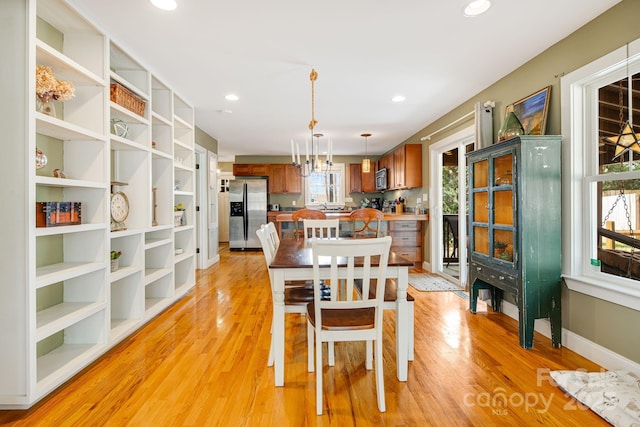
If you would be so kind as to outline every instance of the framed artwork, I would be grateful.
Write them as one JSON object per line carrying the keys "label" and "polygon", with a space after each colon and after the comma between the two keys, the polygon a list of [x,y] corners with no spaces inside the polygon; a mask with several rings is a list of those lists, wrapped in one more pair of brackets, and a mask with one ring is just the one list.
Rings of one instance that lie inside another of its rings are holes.
{"label": "framed artwork", "polygon": [[546,131],[546,126],[551,86],[548,86],[508,106],[505,112],[505,116],[510,112],[514,112],[520,121],[525,131],[525,135],[544,135]]}

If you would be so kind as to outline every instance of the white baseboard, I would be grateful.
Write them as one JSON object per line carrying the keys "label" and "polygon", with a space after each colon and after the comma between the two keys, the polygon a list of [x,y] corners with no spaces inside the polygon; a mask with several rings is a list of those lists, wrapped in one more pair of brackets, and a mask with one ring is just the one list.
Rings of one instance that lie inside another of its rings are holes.
{"label": "white baseboard", "polygon": [[[563,328],[562,331],[562,345],[567,348],[609,370],[623,370],[627,371],[640,372],[640,364],[639,364],[616,353],[577,334]],[[551,333],[550,322],[546,319],[536,319],[534,323],[534,329],[541,334],[550,339]],[[502,300],[502,312],[512,318],[518,320],[518,308],[513,303]],[[490,306],[490,300],[486,303]]]}

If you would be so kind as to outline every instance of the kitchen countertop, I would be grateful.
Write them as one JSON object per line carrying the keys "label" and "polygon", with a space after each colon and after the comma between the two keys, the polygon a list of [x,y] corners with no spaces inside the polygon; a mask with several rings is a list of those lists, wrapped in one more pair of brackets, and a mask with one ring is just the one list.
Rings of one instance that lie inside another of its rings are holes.
{"label": "kitchen countertop", "polygon": [[[384,221],[429,221],[429,214],[417,214],[409,212],[404,213],[384,213]],[[269,216],[273,216],[275,213],[275,222],[292,222],[292,212],[286,211],[288,212],[269,212]],[[349,211],[345,211],[343,212],[327,212],[326,215],[328,219],[337,218],[341,220],[349,220],[351,212]]]}

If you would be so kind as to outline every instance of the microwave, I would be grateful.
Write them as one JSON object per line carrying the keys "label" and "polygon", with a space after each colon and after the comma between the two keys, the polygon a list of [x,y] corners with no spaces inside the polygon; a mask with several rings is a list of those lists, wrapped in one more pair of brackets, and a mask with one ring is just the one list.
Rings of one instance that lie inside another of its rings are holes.
{"label": "microwave", "polygon": [[376,191],[384,191],[388,189],[388,170],[387,168],[383,168],[381,169],[376,171],[375,176]]}

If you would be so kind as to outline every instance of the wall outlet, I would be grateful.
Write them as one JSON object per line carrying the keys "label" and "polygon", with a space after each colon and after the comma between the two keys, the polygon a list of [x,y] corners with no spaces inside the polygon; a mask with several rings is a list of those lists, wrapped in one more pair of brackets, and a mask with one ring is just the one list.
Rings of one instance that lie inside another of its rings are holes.
{"label": "wall outlet", "polygon": [[425,203],[428,203],[429,198],[429,194],[427,193],[423,193],[423,199]]}
{"label": "wall outlet", "polygon": [[292,206],[296,206],[296,201],[292,201]]}
{"label": "wall outlet", "polygon": [[422,199],[421,198],[417,198],[416,201],[417,205],[418,204],[422,202]]}

